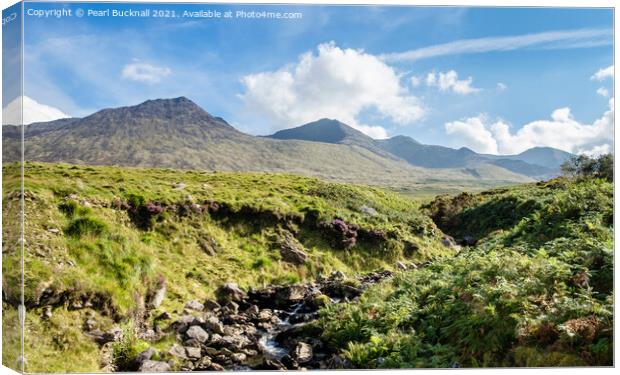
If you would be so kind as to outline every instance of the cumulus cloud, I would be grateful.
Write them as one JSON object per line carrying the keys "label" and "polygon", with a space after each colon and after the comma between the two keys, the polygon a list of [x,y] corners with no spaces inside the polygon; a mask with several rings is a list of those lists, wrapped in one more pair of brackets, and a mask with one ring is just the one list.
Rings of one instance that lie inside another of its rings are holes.
{"label": "cumulus cloud", "polygon": [[363,110],[375,110],[380,116],[387,118],[400,125],[406,125],[414,122],[423,116],[424,110],[418,99],[409,93],[408,89],[401,84],[400,77],[394,69],[372,55],[360,50],[339,48],[332,42],[319,45],[316,53],[308,52],[300,56],[297,62],[275,71],[270,71],[247,75],[240,80],[244,87],[244,92],[241,97],[249,110],[268,117],[272,122],[272,130],[294,126],[326,117],[340,120],[375,138],[385,138],[388,134],[384,128],[360,123],[358,117]]}
{"label": "cumulus cloud", "polygon": [[410,78],[410,82],[412,87],[418,87],[421,83],[421,78],[417,76],[411,76]]}
{"label": "cumulus cloud", "polygon": [[149,83],[156,83],[161,82],[162,79],[170,75],[171,71],[168,67],[160,67],[147,63],[135,61],[124,66],[122,70],[122,76],[123,78],[135,81]]}
{"label": "cumulus cloud", "polygon": [[596,93],[601,96],[606,97],[610,96],[609,95],[609,91],[605,88],[601,87],[597,89]]}
{"label": "cumulus cloud", "polygon": [[469,118],[461,121],[457,121],[446,123],[445,128],[447,134],[458,138],[461,143],[477,152],[481,153],[498,154],[498,145],[492,133],[485,124],[486,120],[485,116],[481,115],[481,116]]}
{"label": "cumulus cloud", "polygon": [[614,77],[614,65],[611,65],[610,67],[604,68],[599,69],[595,74],[591,76],[591,80],[602,81],[606,79],[609,78],[613,79]]}
{"label": "cumulus cloud", "polygon": [[2,125],[17,125],[21,123],[22,106],[23,104],[23,124],[26,125],[38,122],[44,122],[71,117],[58,109],[44,104],[39,103],[27,96],[20,96],[11,101],[2,111]]}
{"label": "cumulus cloud", "polygon": [[533,121],[513,132],[508,124],[502,121],[491,122],[483,115],[462,120],[446,123],[445,128],[447,134],[458,138],[459,142],[478,152],[501,154],[516,154],[533,147],[552,147],[574,153],[583,153],[595,155],[611,151],[613,143],[614,116],[613,97],[609,102],[609,108],[602,116],[591,124],[580,123],[573,117],[570,108],[561,108],[552,112],[550,119]]}
{"label": "cumulus cloud", "polygon": [[497,90],[500,91],[505,91],[508,87],[507,85],[501,82],[497,83]]}
{"label": "cumulus cloud", "polygon": [[464,80],[459,80],[457,71],[451,70],[445,73],[441,72],[437,73],[433,72],[429,73],[426,78],[426,84],[429,86],[436,86],[442,91],[450,91],[462,95],[474,93],[481,90],[472,86],[473,78],[469,77]]}

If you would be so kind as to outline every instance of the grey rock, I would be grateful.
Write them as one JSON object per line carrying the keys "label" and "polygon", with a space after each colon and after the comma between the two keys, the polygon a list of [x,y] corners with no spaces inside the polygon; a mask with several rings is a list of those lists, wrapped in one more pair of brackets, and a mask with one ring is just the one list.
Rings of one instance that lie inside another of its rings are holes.
{"label": "grey rock", "polygon": [[196,359],[201,358],[201,348],[199,347],[185,347],[187,357]]}
{"label": "grey rock", "polygon": [[205,299],[204,306],[205,310],[212,311],[220,308],[221,307],[219,303],[213,300],[207,299],[206,301]]}
{"label": "grey rock", "polygon": [[296,347],[294,353],[295,358],[298,363],[303,364],[311,361],[313,356],[313,351],[312,346],[308,344],[303,342],[299,342]]}
{"label": "grey rock", "polygon": [[244,362],[247,358],[247,356],[243,353],[234,353],[229,357],[235,362],[240,363]]}
{"label": "grey rock", "polygon": [[204,309],[204,305],[197,301],[193,300],[186,303],[185,308],[190,310],[201,311]]}
{"label": "grey rock", "polygon": [[396,264],[396,267],[399,269],[403,270],[407,270],[409,268],[402,262],[398,261]]}
{"label": "grey rock", "polygon": [[290,232],[286,231],[282,231],[280,236],[284,236],[280,243],[280,253],[284,261],[290,263],[298,265],[304,264],[307,259],[307,254],[304,252],[304,248]]}
{"label": "grey rock", "polygon": [[151,359],[157,352],[154,348],[149,348],[138,354],[134,361],[135,367],[140,368],[142,364],[146,361]]}
{"label": "grey rock", "polygon": [[220,320],[216,317],[209,317],[205,322],[204,324],[205,328],[206,328],[214,333],[219,334],[224,334],[224,326]]}
{"label": "grey rock", "polygon": [[256,317],[259,314],[260,310],[258,306],[257,305],[253,305],[246,309],[244,313],[248,316],[252,317]]}
{"label": "grey rock", "polygon": [[195,325],[193,326],[192,326],[187,330],[186,335],[191,338],[195,339],[202,343],[206,342],[209,338],[209,336],[207,332],[202,328],[199,326]]}
{"label": "grey rock", "polygon": [[186,359],[187,358],[185,348],[175,343],[172,346],[168,351],[168,353],[172,356],[177,357],[182,359]]}
{"label": "grey rock", "polygon": [[277,291],[276,297],[282,302],[295,302],[303,300],[305,296],[308,289],[306,285],[292,285],[281,289]]}
{"label": "grey rock", "polygon": [[208,369],[208,370],[213,371],[224,371],[225,369],[222,365],[212,362]]}
{"label": "grey rock", "polygon": [[445,246],[446,247],[452,248],[456,246],[456,241],[451,236],[445,235],[441,240],[441,244]]}
{"label": "grey rock", "polygon": [[379,214],[378,213],[374,208],[370,207],[364,205],[359,208],[359,211],[363,213],[371,216],[375,216]]}
{"label": "grey rock", "polygon": [[195,368],[194,369],[198,371],[203,371],[208,370],[212,363],[211,358],[207,356],[204,356],[199,359],[195,364]]}
{"label": "grey rock", "polygon": [[244,291],[240,289],[236,283],[227,283],[217,288],[216,294],[218,297],[218,301],[220,304],[224,304],[230,301],[239,302],[243,301],[245,299],[246,295]]}
{"label": "grey rock", "polygon": [[171,369],[169,364],[161,361],[145,360],[141,365],[139,369],[140,372],[169,372]]}
{"label": "grey rock", "polygon": [[258,315],[258,320],[264,322],[269,322],[271,319],[273,315],[273,314],[272,310],[268,309],[261,309]]}

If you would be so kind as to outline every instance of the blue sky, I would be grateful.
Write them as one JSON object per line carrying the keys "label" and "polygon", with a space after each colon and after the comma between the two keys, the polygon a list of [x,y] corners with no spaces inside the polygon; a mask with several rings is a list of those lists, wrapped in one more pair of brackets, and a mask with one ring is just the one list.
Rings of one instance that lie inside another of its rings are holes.
{"label": "blue sky", "polygon": [[253,134],[267,134],[323,117],[337,118],[375,137],[408,135],[422,142],[457,147],[466,146],[480,152],[513,153],[535,146],[552,146],[575,152],[601,153],[612,149],[613,125],[613,12],[608,9],[359,7],[227,5],[61,4],[26,3],[25,9],[127,9],[172,9],[180,16],[184,10],[255,11],[302,12],[303,18],[290,20],[97,17],[25,17],[25,96],[73,116],[83,116],[103,108],[137,104],[151,98],[187,96],[212,114],[222,117],[241,130]]}

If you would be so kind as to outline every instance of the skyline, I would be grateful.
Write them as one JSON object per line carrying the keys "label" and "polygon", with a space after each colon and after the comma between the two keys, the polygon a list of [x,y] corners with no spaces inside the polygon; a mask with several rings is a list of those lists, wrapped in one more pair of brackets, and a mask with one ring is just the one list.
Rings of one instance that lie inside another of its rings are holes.
{"label": "skyline", "polygon": [[[465,146],[482,153],[513,154],[535,146],[550,146],[573,152],[604,153],[613,149],[613,57],[612,12],[605,9],[448,8],[347,6],[175,5],[147,6],[153,8],[236,10],[249,8],[303,13],[302,20],[205,20],[90,17],[66,19],[25,17],[25,96],[70,116],[82,117],[103,108],[133,105],[152,98],[188,97],[213,115],[221,116],[243,132],[264,135],[326,117],[338,119],[377,139],[406,134],[423,143],[457,147]],[[26,8],[50,9],[60,4],[26,3]],[[88,8],[123,8],[122,4],[88,4]],[[73,9],[82,5],[73,3],[62,6]],[[132,4],[131,9],[140,9],[146,5]]]}

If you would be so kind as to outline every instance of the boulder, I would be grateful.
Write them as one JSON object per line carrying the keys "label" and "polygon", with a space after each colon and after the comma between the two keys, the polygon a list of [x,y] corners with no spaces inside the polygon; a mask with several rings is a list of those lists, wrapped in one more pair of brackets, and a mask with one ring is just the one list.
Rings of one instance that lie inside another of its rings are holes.
{"label": "boulder", "polygon": [[244,291],[240,289],[236,283],[226,283],[219,287],[216,291],[217,299],[220,304],[225,304],[230,301],[239,302],[243,301],[245,299],[246,295]]}
{"label": "boulder", "polygon": [[201,358],[201,348],[199,347],[185,347],[186,353],[188,358],[192,359],[197,359]]}
{"label": "boulder", "polygon": [[202,328],[199,326],[196,325],[192,326],[187,330],[186,335],[190,338],[196,339],[197,340],[202,343],[206,342],[209,338],[209,336],[207,332]]}
{"label": "boulder", "polygon": [[359,211],[365,214],[370,216],[374,216],[378,215],[378,213],[374,208],[370,207],[364,205],[359,208]]}
{"label": "boulder", "polygon": [[221,365],[217,363],[213,362],[212,362],[208,369],[210,371],[223,371],[226,369]]}
{"label": "boulder", "polygon": [[313,351],[312,346],[308,344],[303,342],[299,342],[296,347],[294,353],[295,358],[296,360],[299,364],[303,364],[311,361],[313,356]]}
{"label": "boulder", "polygon": [[258,314],[258,320],[262,322],[267,322],[271,321],[273,315],[273,311],[270,309],[262,309]]}
{"label": "boulder", "polygon": [[172,346],[168,351],[169,355],[183,359],[187,359],[185,348],[175,343]]}
{"label": "boulder", "polygon": [[308,288],[306,285],[289,285],[291,286],[284,287],[278,290],[276,297],[279,305],[292,303],[300,301],[304,299],[306,295]]}
{"label": "boulder", "polygon": [[204,309],[204,305],[201,303],[195,300],[194,300],[187,302],[185,306],[185,309],[198,311],[202,311]]}
{"label": "boulder", "polygon": [[138,354],[138,356],[134,359],[132,369],[139,369],[145,361],[149,360],[156,354],[156,350],[152,348],[149,348]]}
{"label": "boulder", "polygon": [[231,358],[233,362],[240,363],[244,362],[247,358],[246,354],[242,353],[234,353],[229,357]]}
{"label": "boulder", "polygon": [[459,251],[461,250],[461,246],[457,244],[457,243],[454,238],[448,235],[444,235],[443,239],[442,240],[442,244],[446,247]]}
{"label": "boulder", "polygon": [[209,299],[208,299],[203,303],[205,310],[210,311],[212,311],[220,308],[221,307],[219,303],[213,300]]}
{"label": "boulder", "polygon": [[409,268],[402,262],[398,261],[396,264],[396,267],[399,269],[403,270],[407,270]]}
{"label": "boulder", "polygon": [[119,339],[122,333],[122,329],[115,327],[106,332],[102,332],[101,330],[97,329],[87,333],[87,335],[93,338],[98,344],[103,345],[109,342],[115,341]]}
{"label": "boulder", "polygon": [[224,326],[220,320],[217,317],[213,316],[207,319],[204,324],[205,328],[216,334],[224,334]]}
{"label": "boulder", "polygon": [[250,317],[257,317],[260,311],[259,307],[256,305],[252,305],[244,311],[244,314]]}
{"label": "boulder", "polygon": [[307,259],[307,254],[302,250],[304,250],[303,246],[291,233],[287,231],[282,231],[282,238],[280,242],[280,253],[284,261],[290,263],[298,265],[304,264]]}
{"label": "boulder", "polygon": [[145,360],[141,365],[139,368],[140,373],[141,372],[169,372],[171,369],[169,364],[161,361]]}
{"label": "boulder", "polygon": [[194,369],[198,371],[204,371],[208,370],[212,363],[211,358],[207,356],[203,356],[205,357],[201,357],[198,361],[196,361]]}
{"label": "boulder", "polygon": [[218,342],[223,346],[229,348],[233,350],[239,350],[251,344],[251,342],[246,336],[238,334],[240,335],[227,335],[222,337]]}

